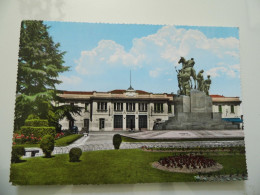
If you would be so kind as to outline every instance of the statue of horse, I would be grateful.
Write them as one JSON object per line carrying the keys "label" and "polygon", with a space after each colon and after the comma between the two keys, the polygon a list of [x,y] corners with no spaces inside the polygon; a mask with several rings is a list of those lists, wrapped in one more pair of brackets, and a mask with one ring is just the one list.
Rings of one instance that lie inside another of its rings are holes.
{"label": "statue of horse", "polygon": [[[196,87],[196,83],[197,77],[196,72],[193,67],[195,63],[193,58],[191,58],[191,60],[186,61],[184,57],[181,57],[178,63],[178,64],[182,63],[182,71],[184,74],[188,74],[189,76],[193,78],[194,84],[194,89],[196,89],[197,85]],[[193,88],[192,84],[192,80],[190,78],[190,82],[191,88]]]}

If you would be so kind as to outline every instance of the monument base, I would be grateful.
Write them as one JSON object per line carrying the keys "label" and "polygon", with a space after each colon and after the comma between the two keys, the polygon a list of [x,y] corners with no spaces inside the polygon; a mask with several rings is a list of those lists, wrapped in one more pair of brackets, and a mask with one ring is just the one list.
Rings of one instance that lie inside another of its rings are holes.
{"label": "monument base", "polygon": [[163,123],[156,124],[154,127],[154,130],[214,130],[235,129],[239,129],[239,125],[235,124],[232,124],[232,122],[223,121],[221,117],[221,113],[212,113],[212,101],[211,97],[206,95],[205,93],[198,90],[191,90],[190,96],[179,96],[174,99],[174,106],[175,116],[170,118]]}

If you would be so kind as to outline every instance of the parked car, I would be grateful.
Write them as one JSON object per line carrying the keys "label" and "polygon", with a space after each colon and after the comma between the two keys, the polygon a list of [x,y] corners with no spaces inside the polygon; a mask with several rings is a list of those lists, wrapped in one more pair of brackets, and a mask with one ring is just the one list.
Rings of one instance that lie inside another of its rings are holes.
{"label": "parked car", "polygon": [[70,130],[73,134],[78,134],[78,127],[76,126],[72,126]]}

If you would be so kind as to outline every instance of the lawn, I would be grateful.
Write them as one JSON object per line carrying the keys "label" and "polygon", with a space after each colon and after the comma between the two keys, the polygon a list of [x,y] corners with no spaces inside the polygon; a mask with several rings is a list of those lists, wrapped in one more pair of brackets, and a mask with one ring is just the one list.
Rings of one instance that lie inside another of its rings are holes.
{"label": "lawn", "polygon": [[55,146],[66,146],[72,143],[78,139],[84,136],[81,134],[72,134],[74,135],[69,135],[56,140],[55,141]]}
{"label": "lawn", "polygon": [[[140,183],[169,182],[183,182],[194,181],[194,174],[174,173],[159,170],[152,168],[150,164],[155,161],[157,161],[162,157],[170,156],[173,153],[163,152],[146,152],[139,149],[131,149],[127,150],[119,150],[97,151],[84,152],[81,157],[81,162],[70,163],[68,154],[56,155],[52,158],[46,159],[48,158],[38,157],[25,159],[24,162],[11,165],[11,173],[10,180],[13,184],[26,185],[55,184],[91,184]],[[237,170],[246,171],[245,155],[228,155],[226,156],[209,156],[223,165],[224,169],[220,171],[224,174],[231,172],[235,174]]]}

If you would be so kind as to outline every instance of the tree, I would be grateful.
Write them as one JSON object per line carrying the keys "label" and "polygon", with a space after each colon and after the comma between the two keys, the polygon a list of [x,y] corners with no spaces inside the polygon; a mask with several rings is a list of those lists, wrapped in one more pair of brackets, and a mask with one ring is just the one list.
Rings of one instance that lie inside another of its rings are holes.
{"label": "tree", "polygon": [[[60,44],[58,43],[54,43],[48,32],[48,26],[41,21],[21,21],[20,42],[18,64],[17,85],[16,90],[15,121],[15,130],[19,129],[23,124],[28,115],[33,114],[38,116],[43,119],[50,119],[52,122],[58,118],[55,113],[57,109],[51,102],[56,99],[56,90],[55,86],[62,82],[58,79],[58,74],[69,70],[69,66],[63,66],[63,57],[65,53],[59,50]],[[79,114],[79,109],[74,108],[70,109],[66,108],[65,112],[72,110]]]}

